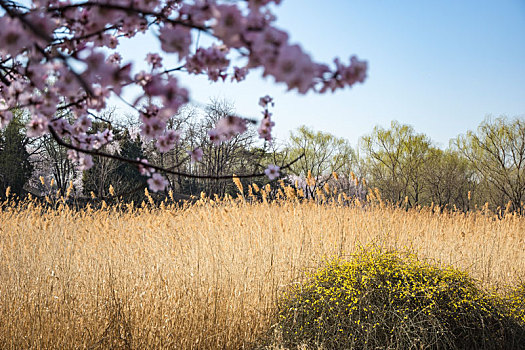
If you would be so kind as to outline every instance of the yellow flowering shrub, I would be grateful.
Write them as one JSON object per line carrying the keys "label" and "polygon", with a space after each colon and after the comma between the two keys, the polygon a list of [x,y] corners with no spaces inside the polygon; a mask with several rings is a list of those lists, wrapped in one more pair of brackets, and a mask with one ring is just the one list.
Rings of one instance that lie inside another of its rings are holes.
{"label": "yellow flowering shrub", "polygon": [[278,318],[278,331],[284,345],[293,348],[304,345],[308,348],[343,349],[484,349],[525,348],[525,329],[524,322],[513,316],[503,300],[478,288],[476,282],[465,273],[450,267],[440,268],[419,259],[414,255],[375,249],[361,252],[348,261],[333,259],[323,268],[309,276],[307,282],[291,288],[280,300]]}
{"label": "yellow flowering shrub", "polygon": [[525,282],[512,291],[507,297],[507,304],[509,305],[511,312],[514,316],[518,318],[525,324]]}

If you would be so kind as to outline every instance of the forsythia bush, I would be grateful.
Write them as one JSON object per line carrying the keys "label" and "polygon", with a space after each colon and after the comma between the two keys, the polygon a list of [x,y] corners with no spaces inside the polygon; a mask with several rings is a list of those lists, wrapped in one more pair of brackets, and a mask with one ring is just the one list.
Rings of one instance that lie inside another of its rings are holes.
{"label": "forsythia bush", "polygon": [[416,255],[372,250],[361,252],[348,261],[337,259],[331,261],[323,268],[310,276],[306,283],[291,288],[284,296],[279,304],[278,327],[279,342],[290,348],[301,347],[331,349],[525,349],[525,323],[523,318],[519,319],[504,300],[478,288],[476,282],[465,273],[452,268],[440,268],[417,259]]}
{"label": "forsythia bush", "polygon": [[507,302],[511,309],[511,312],[525,324],[525,282],[518,287],[513,290],[507,298]]}

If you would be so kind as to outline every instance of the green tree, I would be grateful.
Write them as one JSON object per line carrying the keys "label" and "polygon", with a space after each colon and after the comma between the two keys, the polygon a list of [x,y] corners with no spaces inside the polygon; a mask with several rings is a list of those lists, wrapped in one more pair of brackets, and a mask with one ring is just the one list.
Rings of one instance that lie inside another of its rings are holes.
{"label": "green tree", "polygon": [[339,138],[329,133],[312,130],[305,126],[301,126],[296,131],[291,133],[289,142],[285,147],[283,152],[286,156],[287,162],[297,158],[302,154],[306,155],[290,167],[290,172],[298,176],[305,177],[310,173],[312,177],[315,181],[307,184],[307,195],[314,197],[317,188],[322,187],[325,183],[331,179],[334,172],[349,173],[352,165],[357,163],[357,156],[347,139]]}
{"label": "green tree", "polygon": [[464,135],[460,135],[455,141],[457,148],[468,160],[477,173],[481,182],[486,182],[490,185],[491,189],[488,193],[493,204],[497,206],[505,206],[509,200],[512,205],[511,209],[520,213],[524,211],[522,203],[525,199],[525,120],[517,118],[510,120],[504,117],[500,117],[495,119],[487,118],[479,125],[477,132],[469,131]]}
{"label": "green tree", "polygon": [[474,172],[467,159],[455,150],[448,149],[444,151],[436,148],[432,148],[425,163],[422,176],[425,189],[429,198],[427,198],[442,209],[447,205],[453,205],[465,211],[470,209],[471,200],[469,197],[469,192],[473,192],[475,187],[474,176]]}
{"label": "green tree", "polygon": [[424,192],[422,177],[423,166],[431,148],[431,142],[425,134],[417,134],[411,125],[403,125],[396,121],[392,121],[389,130],[376,126],[370,135],[366,135],[361,138],[361,147],[365,155],[365,166],[370,185],[379,189],[383,197],[392,202],[401,202],[406,196],[412,206],[423,202],[421,197]]}
{"label": "green tree", "polygon": [[[117,194],[125,201],[130,201],[141,202],[144,198],[144,189],[146,186],[146,177],[140,174],[137,167],[128,163],[120,162],[110,177],[110,181],[116,189]],[[120,144],[120,150],[118,153],[123,157],[130,159],[145,158],[144,154],[142,141],[138,135],[133,139],[129,133],[130,132],[126,129],[123,134]]]}
{"label": "green tree", "polygon": [[26,148],[28,140],[25,134],[24,125],[22,119],[22,115],[19,111],[6,129],[0,132],[0,186],[2,186],[1,196],[3,196],[7,187],[11,187],[12,192],[22,195],[24,191],[24,186],[31,176],[33,168],[29,160],[30,156]]}

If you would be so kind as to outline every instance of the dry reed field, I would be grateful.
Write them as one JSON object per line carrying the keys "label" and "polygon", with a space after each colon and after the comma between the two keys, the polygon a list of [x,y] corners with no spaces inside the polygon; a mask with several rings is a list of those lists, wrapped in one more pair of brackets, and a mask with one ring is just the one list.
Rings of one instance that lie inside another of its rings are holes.
{"label": "dry reed field", "polygon": [[203,199],[196,203],[179,206],[166,201],[155,207],[148,205],[133,209],[122,206],[108,206],[97,210],[88,208],[76,211],[62,205],[49,209],[30,201],[23,204],[4,203],[0,209],[0,349],[132,348],[137,349],[169,348],[174,349],[229,349],[252,348],[273,325],[276,303],[283,290],[304,279],[304,273],[318,268],[330,257],[348,257],[360,247],[372,245],[416,252],[420,257],[466,270],[486,288],[506,289],[521,282],[525,272],[525,218],[508,214],[502,221],[487,212],[457,213],[433,213],[430,209],[406,210],[378,204],[358,205],[323,204],[294,200],[249,203],[242,200],[226,200],[219,202]]}

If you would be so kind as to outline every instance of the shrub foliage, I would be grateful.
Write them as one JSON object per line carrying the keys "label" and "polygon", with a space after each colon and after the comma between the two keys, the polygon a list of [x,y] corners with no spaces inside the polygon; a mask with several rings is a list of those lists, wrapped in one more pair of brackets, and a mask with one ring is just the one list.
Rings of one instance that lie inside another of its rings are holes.
{"label": "shrub foliage", "polygon": [[339,349],[509,349],[525,348],[525,324],[515,314],[504,300],[479,288],[476,282],[465,273],[450,267],[441,268],[419,259],[414,255],[388,251],[372,250],[361,252],[348,261],[337,259],[331,261],[323,268],[309,276],[307,282],[291,288],[280,301],[279,310],[278,332],[281,342],[288,347]]}

